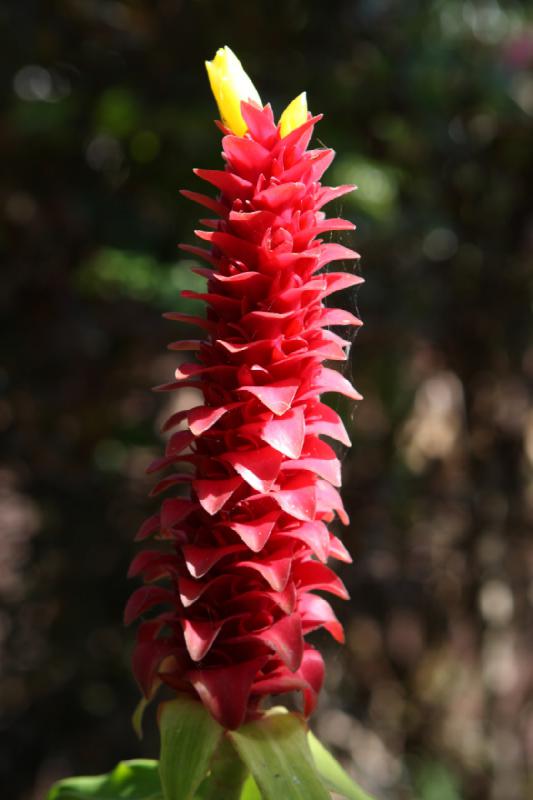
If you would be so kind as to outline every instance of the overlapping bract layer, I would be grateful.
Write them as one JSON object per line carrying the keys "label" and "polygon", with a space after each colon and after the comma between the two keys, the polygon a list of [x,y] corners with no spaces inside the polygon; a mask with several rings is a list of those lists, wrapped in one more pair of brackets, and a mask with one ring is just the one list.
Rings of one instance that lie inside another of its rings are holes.
{"label": "overlapping bract layer", "polygon": [[[359,395],[340,373],[323,365],[324,360],[345,361],[347,344],[329,326],[360,324],[349,312],[324,306],[324,299],[333,292],[362,282],[353,274],[322,270],[333,261],[357,258],[357,254],[339,244],[325,243],[320,237],[328,231],[353,229],[353,224],[341,219],[327,219],[321,207],[355,187],[322,188],[319,180],[335,155],[330,149],[307,150],[316,117],[282,139],[270,109],[242,103],[242,111],[248,130],[245,136],[224,135],[223,143],[226,171],[196,170],[198,176],[219,189],[218,199],[191,192],[183,193],[217,214],[196,234],[210,245],[209,250],[185,247],[210,265],[198,271],[208,279],[206,293],[183,292],[206,303],[206,320],[170,313],[169,318],[197,323],[204,332],[204,339],[174,343],[173,349],[196,351],[196,357],[177,368],[175,382],[160,389],[199,388],[204,404],[172,416],[164,427],[170,432],[185,420],[186,427],[171,434],[165,456],[152,465],[151,470],[175,469],[155,487],[153,494],[188,485],[187,496],[169,496],[140,530],[138,539],[153,538],[159,545],[136,556],[129,574],[142,576],[146,584],[132,595],[126,610],[127,622],[157,608],[157,616],[140,624],[133,669],[146,697],[163,681],[177,690],[195,692],[223,727],[237,728],[267,694],[301,690],[306,714],[312,711],[324,676],[321,656],[303,637],[321,626],[342,642],[342,628],[327,601],[313,592],[319,590],[346,598],[345,587],[326,563],[330,559],[350,560],[345,548],[326,526],[336,515],[348,522],[337,488],[340,484],[340,464],[325,436],[349,445],[348,435],[338,415],[320,400],[321,392],[338,392],[358,400]],[[180,464],[192,465],[192,471],[180,472]]]}

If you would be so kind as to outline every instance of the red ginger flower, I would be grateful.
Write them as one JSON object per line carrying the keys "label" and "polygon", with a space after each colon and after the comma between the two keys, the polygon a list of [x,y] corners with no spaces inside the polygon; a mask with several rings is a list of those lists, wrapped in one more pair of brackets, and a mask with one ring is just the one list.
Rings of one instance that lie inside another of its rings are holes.
{"label": "red ginger flower", "polygon": [[[207,279],[206,293],[183,291],[184,296],[205,301],[207,319],[171,312],[167,318],[194,323],[204,331],[204,339],[176,342],[171,349],[196,351],[196,358],[177,368],[176,382],[159,388],[166,391],[195,386],[203,394],[203,405],[173,415],[163,428],[169,432],[185,419],[188,428],[171,434],[164,457],[153,463],[148,471],[176,468],[156,485],[153,494],[188,485],[188,497],[169,496],[139,530],[138,539],[151,537],[168,548],[142,551],[131,564],[130,575],[142,575],[146,585],[134,592],[125,610],[127,623],[161,605],[165,609],[139,626],[132,667],[145,696],[150,697],[162,681],[179,692],[195,693],[224,728],[235,729],[255,713],[264,696],[298,689],[303,695],[305,715],[312,713],[323,679],[323,659],[303,638],[316,628],[325,628],[338,642],[343,640],[343,630],[328,602],[313,592],[319,590],[347,599],[346,588],[326,563],[330,559],[351,560],[342,543],[326,528],[336,513],[345,524],[349,522],[336,487],[340,486],[340,463],[322,435],[350,445],[341,418],[319,399],[322,392],[338,392],[356,400],[361,397],[340,373],[323,365],[324,360],[345,361],[347,344],[329,326],[361,324],[350,312],[324,306],[324,299],[333,292],[361,283],[360,276],[322,270],[333,261],[358,258],[355,252],[320,238],[327,231],[354,229],[349,221],[325,217],[322,206],[355,187],[323,187],[319,180],[335,156],[331,149],[307,150],[317,120],[305,111],[302,124],[290,131],[291,120],[276,126],[270,106],[260,107],[256,100],[240,104],[244,134],[237,136],[222,124],[225,170],[194,170],[198,176],[220,190],[217,198],[184,190],[183,194],[216,214],[216,218],[201,221],[211,230],[195,232],[210,248],[183,247],[208,262],[209,268],[195,270]],[[179,472],[179,464],[191,464],[193,472]],[[167,587],[156,584],[166,578]]]}

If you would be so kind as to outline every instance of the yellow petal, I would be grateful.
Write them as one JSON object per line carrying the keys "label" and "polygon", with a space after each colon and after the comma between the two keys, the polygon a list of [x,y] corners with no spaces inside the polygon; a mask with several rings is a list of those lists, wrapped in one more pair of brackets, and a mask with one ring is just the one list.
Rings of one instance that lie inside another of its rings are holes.
{"label": "yellow petal", "polygon": [[280,135],[283,138],[306,122],[308,117],[308,111],[306,94],[304,91],[294,99],[286,108],[283,112],[280,118]]}
{"label": "yellow petal", "polygon": [[212,91],[218,106],[221,118],[225,126],[238,136],[242,136],[246,132],[247,127],[241,113],[241,101],[251,101],[262,107],[261,99],[251,80],[244,70],[239,60],[229,47],[225,46],[217,51],[215,58],[211,61],[206,61],[206,66]]}

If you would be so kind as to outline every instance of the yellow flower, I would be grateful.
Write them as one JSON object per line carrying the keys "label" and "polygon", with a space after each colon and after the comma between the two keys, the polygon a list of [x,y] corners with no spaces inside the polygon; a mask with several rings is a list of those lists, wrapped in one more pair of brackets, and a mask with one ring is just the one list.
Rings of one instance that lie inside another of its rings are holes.
{"label": "yellow flower", "polygon": [[307,121],[308,111],[306,94],[304,91],[294,99],[286,108],[283,112],[280,118],[280,135],[283,138]]}
{"label": "yellow flower", "polygon": [[246,124],[241,113],[241,101],[251,101],[262,107],[261,99],[251,80],[242,67],[241,63],[229,47],[225,46],[217,51],[215,58],[211,61],[205,61],[211,87],[224,125],[238,136],[243,136],[247,129]]}

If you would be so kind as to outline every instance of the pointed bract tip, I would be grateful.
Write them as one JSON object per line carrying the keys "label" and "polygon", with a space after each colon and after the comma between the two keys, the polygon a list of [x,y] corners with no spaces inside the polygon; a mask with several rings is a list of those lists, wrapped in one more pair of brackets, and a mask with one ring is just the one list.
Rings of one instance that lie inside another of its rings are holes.
{"label": "pointed bract tip", "polygon": [[303,92],[292,100],[283,112],[280,118],[280,134],[281,138],[285,138],[289,133],[298,128],[306,122],[308,118],[308,109],[306,92]]}
{"label": "pointed bract tip", "polygon": [[262,108],[261,98],[238,58],[229,47],[218,48],[214,60],[205,62],[211,88],[219,109],[222,121],[226,127],[238,136],[243,136],[247,128],[241,112],[241,102],[245,101],[254,103]]}

